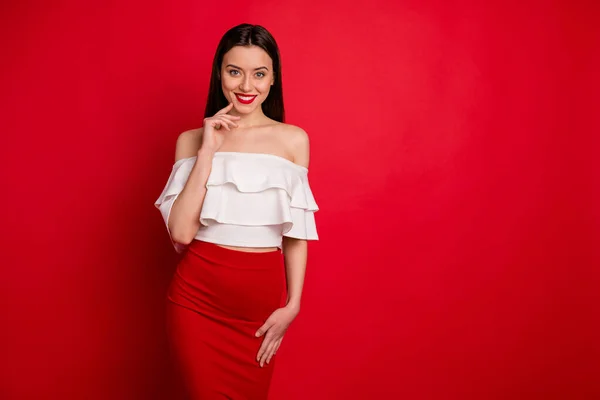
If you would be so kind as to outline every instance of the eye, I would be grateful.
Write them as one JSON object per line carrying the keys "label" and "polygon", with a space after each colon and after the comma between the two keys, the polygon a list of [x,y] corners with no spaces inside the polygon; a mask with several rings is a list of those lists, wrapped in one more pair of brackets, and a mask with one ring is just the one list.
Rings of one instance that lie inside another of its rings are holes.
{"label": "eye", "polygon": [[265,76],[265,73],[263,72],[257,72],[256,76],[257,75],[260,79],[261,78]]}
{"label": "eye", "polygon": [[229,74],[233,76],[237,76],[238,73],[239,75],[239,71],[235,70],[231,70],[230,69]]}

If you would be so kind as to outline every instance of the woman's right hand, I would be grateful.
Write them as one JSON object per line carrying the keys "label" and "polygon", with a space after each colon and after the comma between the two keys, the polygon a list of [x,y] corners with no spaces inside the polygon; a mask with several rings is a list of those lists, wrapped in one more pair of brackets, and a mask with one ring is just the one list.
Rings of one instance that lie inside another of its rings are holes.
{"label": "woman's right hand", "polygon": [[203,151],[216,152],[223,142],[224,134],[221,130],[222,127],[229,131],[233,128],[239,126],[233,121],[241,119],[240,117],[227,114],[233,108],[233,103],[229,103],[226,107],[217,112],[214,116],[206,118],[204,120],[203,128],[204,128],[201,147],[199,151]]}

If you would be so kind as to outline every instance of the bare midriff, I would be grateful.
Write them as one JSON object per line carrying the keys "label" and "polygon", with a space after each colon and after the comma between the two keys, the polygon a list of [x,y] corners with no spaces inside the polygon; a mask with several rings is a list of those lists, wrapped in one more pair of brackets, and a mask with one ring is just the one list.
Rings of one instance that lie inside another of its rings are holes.
{"label": "bare midriff", "polygon": [[275,251],[280,249],[276,247],[263,247],[259,248],[251,247],[246,247],[234,246],[217,244],[217,246],[225,248],[232,250],[246,252],[257,253],[270,252]]}

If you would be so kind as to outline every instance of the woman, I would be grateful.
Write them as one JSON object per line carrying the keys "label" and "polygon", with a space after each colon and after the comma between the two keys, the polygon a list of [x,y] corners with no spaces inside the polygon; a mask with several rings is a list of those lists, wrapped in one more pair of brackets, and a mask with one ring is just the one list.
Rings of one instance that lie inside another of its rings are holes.
{"label": "woman", "polygon": [[193,399],[266,399],[273,371],[274,357],[281,344],[284,333],[299,312],[307,258],[307,240],[317,240],[314,213],[318,210],[308,182],[309,142],[307,135],[301,128],[285,124],[279,51],[273,36],[261,26],[242,24],[231,29],[222,38],[215,54],[203,127],[182,133],[176,142],[175,163],[165,188],[155,204],[160,209],[175,248],[184,255],[178,266],[168,292],[169,334],[177,360]]}

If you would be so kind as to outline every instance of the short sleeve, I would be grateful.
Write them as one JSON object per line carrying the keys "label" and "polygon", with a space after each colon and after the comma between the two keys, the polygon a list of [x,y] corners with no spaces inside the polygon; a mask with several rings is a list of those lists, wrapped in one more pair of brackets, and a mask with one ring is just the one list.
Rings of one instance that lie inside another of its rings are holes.
{"label": "short sleeve", "polygon": [[174,202],[183,189],[185,185],[196,160],[196,156],[190,158],[180,159],[173,165],[171,173],[163,190],[159,197],[154,204],[156,208],[160,211],[175,250],[179,253],[183,252],[186,246],[179,243],[174,242],[168,227],[168,222],[171,210]]}
{"label": "short sleeve", "polygon": [[290,230],[283,233],[283,236],[299,239],[310,240],[319,240],[316,227],[315,214],[319,209],[316,202],[309,183],[307,173],[301,175],[299,183],[292,193],[292,197],[290,203],[290,209],[292,220],[292,225]]}

